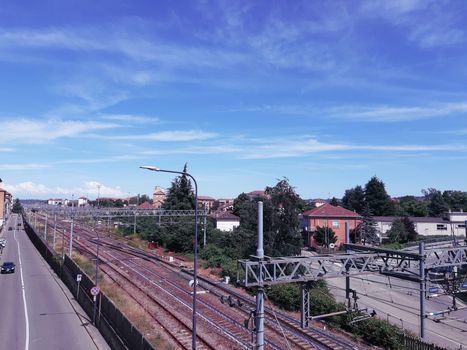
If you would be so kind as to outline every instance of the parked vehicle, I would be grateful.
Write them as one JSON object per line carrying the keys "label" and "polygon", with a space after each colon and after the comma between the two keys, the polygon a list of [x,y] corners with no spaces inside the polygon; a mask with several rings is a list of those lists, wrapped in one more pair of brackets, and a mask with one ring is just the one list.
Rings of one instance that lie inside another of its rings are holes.
{"label": "parked vehicle", "polygon": [[15,264],[12,262],[4,262],[1,266],[1,272],[2,274],[9,273],[14,273],[15,271]]}

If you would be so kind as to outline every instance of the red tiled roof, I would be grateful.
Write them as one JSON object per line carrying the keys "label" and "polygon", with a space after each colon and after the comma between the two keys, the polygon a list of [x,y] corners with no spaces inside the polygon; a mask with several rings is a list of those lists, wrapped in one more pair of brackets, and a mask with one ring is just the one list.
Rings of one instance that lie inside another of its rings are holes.
{"label": "red tiled roof", "polygon": [[219,213],[215,213],[211,216],[213,217],[217,220],[239,220],[241,219],[237,216],[229,212],[217,212]]}
{"label": "red tiled roof", "polygon": [[212,197],[208,196],[198,196],[198,200],[203,201],[214,201],[216,200]]}
{"label": "red tiled roof", "polygon": [[247,194],[247,195],[252,196],[265,196],[265,191],[263,190],[254,190],[256,191],[252,191],[248,193]]}
{"label": "red tiled roof", "polygon": [[352,211],[346,209],[339,206],[333,206],[329,204],[325,204],[321,206],[307,211],[303,213],[303,216],[314,217],[348,217],[359,218],[360,215]]}
{"label": "red tiled roof", "polygon": [[138,209],[152,209],[154,208],[152,204],[148,202],[145,202],[137,206]]}

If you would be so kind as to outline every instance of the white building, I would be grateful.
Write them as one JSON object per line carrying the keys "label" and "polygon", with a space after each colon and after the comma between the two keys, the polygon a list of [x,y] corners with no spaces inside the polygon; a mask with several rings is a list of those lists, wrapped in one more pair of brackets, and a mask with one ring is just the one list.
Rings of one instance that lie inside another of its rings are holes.
{"label": "white building", "polygon": [[[453,235],[460,236],[465,236],[466,232],[465,223],[467,219],[467,213],[461,212],[450,212],[441,217],[409,217],[409,219],[414,225],[415,230],[419,235],[428,236],[435,236],[444,235],[449,236]],[[377,228],[381,233],[383,237],[387,236],[386,232],[391,228],[393,221],[400,217],[378,216],[372,217],[377,224]]]}
{"label": "white building", "polygon": [[50,205],[54,205],[61,206],[66,204],[66,200],[60,199],[48,199],[48,204]]}
{"label": "white building", "polygon": [[88,203],[88,199],[85,197],[79,197],[78,200],[78,207],[86,206]]}
{"label": "white building", "polygon": [[212,215],[216,222],[216,228],[222,231],[233,231],[234,228],[239,226],[240,224],[240,218],[237,216],[231,213],[227,212],[219,212],[221,213],[216,213]]}

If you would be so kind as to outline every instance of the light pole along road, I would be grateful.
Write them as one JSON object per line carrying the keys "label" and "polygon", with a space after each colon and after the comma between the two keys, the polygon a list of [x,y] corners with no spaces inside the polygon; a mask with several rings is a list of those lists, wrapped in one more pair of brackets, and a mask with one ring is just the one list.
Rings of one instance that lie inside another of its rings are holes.
{"label": "light pole along road", "polygon": [[146,169],[152,171],[179,174],[183,176],[188,176],[193,180],[195,187],[195,224],[194,247],[194,259],[193,296],[192,319],[192,349],[195,350],[196,348],[196,310],[197,288],[197,265],[198,243],[198,190],[197,183],[195,179],[192,175],[187,172],[174,171],[161,169],[154,166],[142,166],[139,168]]}

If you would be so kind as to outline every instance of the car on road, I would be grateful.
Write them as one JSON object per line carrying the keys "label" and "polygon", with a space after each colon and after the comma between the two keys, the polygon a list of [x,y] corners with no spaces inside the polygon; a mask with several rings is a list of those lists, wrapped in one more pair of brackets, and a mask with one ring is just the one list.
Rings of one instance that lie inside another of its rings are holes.
{"label": "car on road", "polygon": [[15,271],[15,264],[12,262],[4,262],[1,266],[1,272],[2,274],[7,273],[14,273]]}

